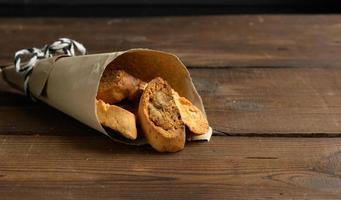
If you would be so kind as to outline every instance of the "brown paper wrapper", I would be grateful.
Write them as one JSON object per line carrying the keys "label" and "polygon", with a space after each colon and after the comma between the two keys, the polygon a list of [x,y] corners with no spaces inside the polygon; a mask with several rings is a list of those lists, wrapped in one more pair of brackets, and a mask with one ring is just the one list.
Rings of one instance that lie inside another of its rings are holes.
{"label": "brown paper wrapper", "polygon": [[[130,49],[132,50],[118,52],[86,55],[73,57],[65,56],[61,56],[40,60],[35,66],[31,74],[29,81],[29,86],[31,94],[36,98],[57,109],[71,116],[81,122],[91,127],[108,136],[114,140],[130,144],[146,144],[145,139],[139,138],[134,141],[128,140],[111,131],[104,129],[97,119],[95,103],[97,91],[102,74],[107,67],[115,69],[122,69],[134,76],[146,82],[148,82],[154,78],[159,76],[166,80],[180,95],[186,97],[206,115],[202,101],[193,84],[192,80],[188,71],[181,61],[175,55],[159,51],[144,49]],[[0,79],[0,89],[4,91],[17,92],[23,94],[23,84],[24,80],[22,76],[16,72],[14,66],[2,68]],[[210,127],[210,131],[206,134],[198,136],[190,137],[189,140],[209,140],[212,134],[212,130]]]}

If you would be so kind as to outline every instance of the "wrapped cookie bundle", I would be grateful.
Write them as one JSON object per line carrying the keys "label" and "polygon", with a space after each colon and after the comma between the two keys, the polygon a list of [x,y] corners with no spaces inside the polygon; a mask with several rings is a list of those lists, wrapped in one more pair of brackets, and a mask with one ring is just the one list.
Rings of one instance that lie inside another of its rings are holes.
{"label": "wrapped cookie bundle", "polygon": [[176,56],[165,52],[143,49],[133,49],[127,51],[77,56],[60,56],[38,60],[29,74],[29,79],[18,72],[14,66],[2,67],[0,86],[2,90],[18,91],[23,93],[29,91],[30,96],[48,104],[117,141],[129,144],[143,144],[148,143],[156,150],[162,152],[174,152],[184,149],[186,140],[209,140],[212,132],[207,121],[202,101],[194,86],[186,68]]}

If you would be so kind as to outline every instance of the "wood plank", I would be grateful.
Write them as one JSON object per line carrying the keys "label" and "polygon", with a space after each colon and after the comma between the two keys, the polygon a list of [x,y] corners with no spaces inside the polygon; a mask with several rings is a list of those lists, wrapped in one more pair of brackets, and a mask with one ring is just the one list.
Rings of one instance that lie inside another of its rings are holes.
{"label": "wood plank", "polygon": [[2,199],[50,199],[110,199],[114,198],[127,199],[135,198],[140,199],[257,199],[271,198],[292,199],[341,199],[341,139],[333,138],[264,138],[214,137],[210,143],[202,143],[196,142],[190,143],[184,151],[174,154],[163,154],[157,153],[147,146],[141,147],[133,147],[110,142],[107,138],[99,136],[94,137],[64,136],[2,136],[0,138],[0,192]]}
{"label": "wood plank", "polygon": [[316,136],[327,135],[332,136],[341,135],[341,78],[341,69],[335,68],[238,68],[234,68],[222,69],[199,69],[191,70],[195,85],[202,96],[209,120],[214,129],[222,131],[232,135],[297,135]]}
{"label": "wood plank", "polygon": [[[232,135],[309,136],[341,136],[341,69],[337,68],[210,68],[194,68],[190,70],[196,86],[203,99],[210,123],[216,131],[222,131]],[[94,134],[92,130],[61,113],[40,103],[33,103],[20,96],[3,93],[0,96],[0,134],[69,134],[73,132],[80,132],[84,134]]]}
{"label": "wood plank", "polygon": [[84,43],[87,47],[90,53],[115,51],[138,47],[158,49],[172,52],[180,56],[187,66],[197,67],[254,66],[300,66],[309,67],[313,66],[324,67],[339,67],[341,47],[341,15],[231,15],[223,16],[166,17],[124,18],[0,18],[0,38],[5,38],[0,41],[0,63],[4,64],[12,62],[14,52],[19,49],[35,46],[40,47],[46,43],[50,43],[60,37],[69,37]]}

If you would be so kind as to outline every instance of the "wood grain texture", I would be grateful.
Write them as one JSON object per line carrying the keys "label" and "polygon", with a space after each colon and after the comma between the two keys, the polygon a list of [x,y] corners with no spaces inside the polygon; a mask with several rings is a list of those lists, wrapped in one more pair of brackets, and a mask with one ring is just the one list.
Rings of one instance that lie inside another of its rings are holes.
{"label": "wood grain texture", "polygon": [[84,43],[90,53],[124,50],[139,47],[163,50],[175,53],[189,66],[195,67],[256,66],[300,66],[309,67],[313,66],[322,67],[339,67],[341,60],[339,53],[341,49],[341,16],[335,15],[231,15],[227,16],[177,17],[137,18],[0,18],[0,38],[5,38],[0,41],[0,63],[4,64],[12,62],[13,55],[16,50],[33,46],[40,47],[55,40],[60,37],[69,37]]}
{"label": "wood grain texture", "polygon": [[[0,199],[10,200],[15,199],[133,199],[334,199],[341,199],[341,138],[327,138],[341,135],[341,70],[340,66],[341,34],[341,16],[335,15],[322,16],[314,15],[232,15],[228,16],[183,17],[94,19],[64,18],[0,18],[0,63],[10,62],[13,54],[17,49],[34,46],[41,46],[60,37],[70,37],[83,42],[91,53],[122,50],[135,47],[145,47],[175,52],[188,65],[195,84],[204,101],[210,123],[214,129],[231,135],[258,136],[254,137],[238,137],[214,136],[210,142],[190,142],[184,151],[174,154],[159,154],[148,146],[135,147],[114,143],[104,136],[54,109],[40,103],[32,103],[24,97],[0,92]],[[303,136],[320,136],[317,138],[308,138]]]}
{"label": "wood grain texture", "polygon": [[198,142],[190,143],[185,150],[175,154],[163,154],[157,153],[147,146],[139,147],[132,147],[110,142],[107,138],[99,136],[14,136],[0,136],[0,189],[1,199],[8,200],[24,197],[28,200],[32,199],[129,199],[133,198],[144,199],[261,199],[269,198],[282,199],[341,199],[341,139],[323,138],[264,138],[214,137],[210,143],[202,143]]}
{"label": "wood grain texture", "polygon": [[214,129],[222,131],[232,135],[302,135],[310,136],[319,135],[341,135],[341,69],[335,68],[244,68],[222,68],[220,69],[195,69],[191,70],[194,81],[203,99],[209,120]]}
{"label": "wood grain texture", "polygon": [[[196,86],[203,99],[209,121],[213,129],[232,135],[307,136],[341,136],[341,69],[337,68],[194,68],[189,70]],[[93,133],[90,129],[54,109],[40,103],[33,103],[20,96],[3,93],[0,97],[0,134],[35,134],[39,133],[50,134],[69,134],[74,132]]]}

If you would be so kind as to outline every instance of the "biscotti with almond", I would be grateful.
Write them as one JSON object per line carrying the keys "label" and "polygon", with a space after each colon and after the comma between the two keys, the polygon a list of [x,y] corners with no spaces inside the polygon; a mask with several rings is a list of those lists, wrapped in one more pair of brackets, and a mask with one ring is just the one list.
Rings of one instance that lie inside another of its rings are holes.
{"label": "biscotti with almond", "polygon": [[167,82],[162,79],[158,77],[149,82],[140,99],[138,111],[138,118],[145,136],[149,144],[155,149],[160,152],[174,152],[179,151],[183,149],[185,145],[185,125],[181,119],[180,112],[176,104],[173,96],[172,89]]}

